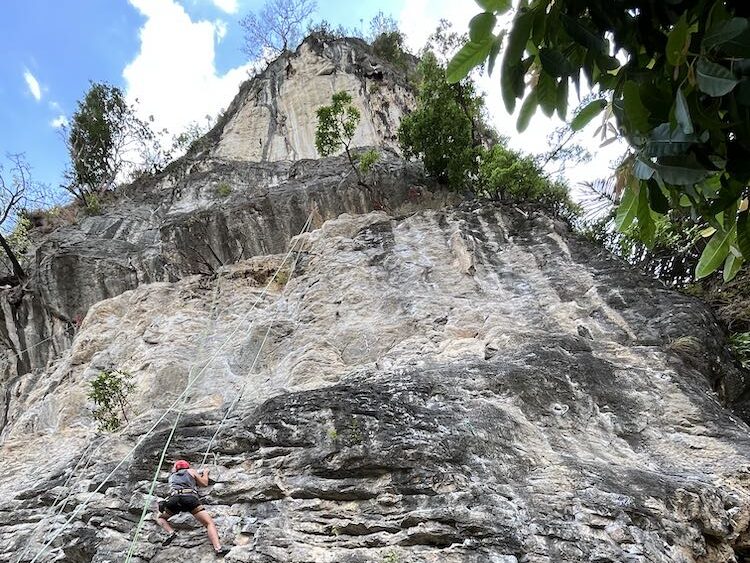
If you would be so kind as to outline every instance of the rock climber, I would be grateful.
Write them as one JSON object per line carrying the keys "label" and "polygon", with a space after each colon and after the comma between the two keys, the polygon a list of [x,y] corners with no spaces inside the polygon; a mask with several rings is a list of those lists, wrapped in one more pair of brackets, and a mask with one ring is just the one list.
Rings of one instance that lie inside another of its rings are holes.
{"label": "rock climber", "polygon": [[174,515],[181,512],[189,512],[206,528],[208,536],[217,556],[221,557],[230,551],[227,548],[222,548],[214,521],[202,505],[197,489],[198,485],[205,488],[209,483],[208,469],[204,469],[199,473],[192,469],[187,461],[179,460],[174,463],[172,472],[169,477],[170,492],[167,499],[158,503],[159,513],[156,522],[170,535],[161,543],[166,546],[170,544],[176,536],[176,532],[167,520]]}

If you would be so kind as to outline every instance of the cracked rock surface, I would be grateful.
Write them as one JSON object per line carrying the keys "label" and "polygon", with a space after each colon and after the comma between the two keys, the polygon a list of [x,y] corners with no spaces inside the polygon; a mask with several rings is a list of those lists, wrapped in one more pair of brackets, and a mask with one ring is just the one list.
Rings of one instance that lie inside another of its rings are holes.
{"label": "cracked rock surface", "polygon": [[[36,561],[123,562],[144,501],[152,510],[156,500],[145,496],[175,415],[170,412],[151,435],[145,433],[199,371],[203,373],[191,390],[167,457],[199,462],[230,403],[240,396],[213,444],[210,457],[211,485],[201,492],[234,562],[515,562],[738,562],[750,559],[750,433],[744,421],[722,406],[715,388],[730,396],[744,384],[723,359],[723,336],[702,304],[645,279],[541,214],[502,207],[465,205],[393,216],[382,212],[340,216],[293,240],[300,253],[288,281],[271,283],[271,291],[257,301],[283,256],[257,256],[222,269],[217,277],[198,276],[143,285],[92,306],[70,348],[44,376],[21,376],[1,453],[0,560],[30,561],[67,518],[72,522]],[[97,435],[85,395],[86,383],[108,365],[132,372],[136,385],[129,424],[117,434]],[[134,561],[160,563],[214,560],[204,534],[187,515],[175,519],[179,537],[167,548],[160,546],[164,536],[150,518],[136,545]],[[135,451],[96,494],[90,494],[136,443]]]}

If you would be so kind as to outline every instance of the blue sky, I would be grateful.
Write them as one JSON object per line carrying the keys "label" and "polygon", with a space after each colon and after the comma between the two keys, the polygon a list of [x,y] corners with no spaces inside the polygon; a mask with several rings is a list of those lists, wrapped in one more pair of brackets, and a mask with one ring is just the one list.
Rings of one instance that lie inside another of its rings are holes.
{"label": "blue sky", "polygon": [[[6,153],[25,153],[35,179],[55,187],[61,183],[67,155],[58,125],[71,115],[91,81],[107,81],[122,88],[131,100],[138,99],[142,116],[154,115],[157,125],[178,134],[191,122],[216,113],[227,106],[248,74],[249,63],[241,51],[242,31],[237,21],[247,12],[259,9],[265,0],[5,0],[0,21],[0,107],[0,156]],[[380,10],[393,16],[407,36],[410,47],[416,51],[443,17],[462,31],[479,8],[470,0],[319,0],[315,19],[357,28],[364,25]],[[480,87],[487,91],[488,107],[496,127],[511,138],[511,144],[528,152],[545,150],[545,134],[559,124],[537,115],[524,135],[515,134],[515,118],[506,114],[501,106],[498,79],[481,78]],[[593,167],[605,174],[611,156],[599,156]],[[583,172],[590,177],[591,167]]]}

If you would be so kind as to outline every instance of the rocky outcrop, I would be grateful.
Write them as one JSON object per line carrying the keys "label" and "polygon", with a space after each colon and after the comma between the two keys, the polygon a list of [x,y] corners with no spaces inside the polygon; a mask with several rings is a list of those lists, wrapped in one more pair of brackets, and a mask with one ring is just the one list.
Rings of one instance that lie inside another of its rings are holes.
{"label": "rocky outcrop", "polygon": [[[0,560],[30,561],[48,537],[82,503],[197,373],[206,370],[192,389],[168,456],[199,461],[229,404],[243,391],[211,449],[211,484],[204,495],[234,561],[257,562],[624,562],[732,562],[750,558],[749,427],[720,404],[708,376],[721,370],[722,338],[708,311],[698,302],[644,278],[543,215],[509,208],[465,206],[398,216],[378,212],[330,220],[294,241],[300,252],[293,275],[254,305],[282,257],[258,257],[222,269],[219,275],[144,285],[91,307],[69,351],[43,380],[25,376],[14,393],[0,479]],[[146,438],[37,561],[122,561],[175,413]],[[129,370],[137,384],[130,424],[118,434],[96,435],[85,396],[86,382],[106,366]],[[211,561],[206,538],[189,517],[180,517],[178,539],[167,548],[159,546],[163,535],[149,521],[135,551],[135,562]],[[61,511],[59,501],[73,495]]]}
{"label": "rocky outcrop", "polygon": [[442,205],[454,196],[432,193],[424,186],[420,166],[406,163],[384,150],[369,179],[369,186],[359,186],[344,157],[315,161],[252,163],[221,160],[196,161],[178,172],[162,175],[150,185],[135,185],[122,192],[120,199],[102,215],[82,218],[77,224],[61,227],[46,236],[37,250],[32,282],[22,293],[16,289],[6,292],[0,312],[0,337],[5,348],[0,379],[0,414],[15,374],[43,368],[70,345],[77,326],[93,304],[146,283],[174,280],[197,273],[211,274],[219,267],[258,255],[274,254],[285,250],[291,237],[300,231],[313,207],[317,223],[344,213],[362,213],[381,208],[399,212]]}
{"label": "rocky outcrop", "polygon": [[402,71],[375,57],[366,43],[357,39],[332,39],[313,34],[295,52],[285,55],[270,64],[265,71],[244,85],[214,131],[199,148],[215,157],[247,161],[273,161],[315,158],[319,155],[315,147],[316,111],[321,106],[330,104],[332,95],[340,91],[348,92],[361,115],[360,124],[352,141],[352,147],[383,146],[398,151],[397,132],[401,118],[413,108],[415,101],[413,87],[405,79]]}

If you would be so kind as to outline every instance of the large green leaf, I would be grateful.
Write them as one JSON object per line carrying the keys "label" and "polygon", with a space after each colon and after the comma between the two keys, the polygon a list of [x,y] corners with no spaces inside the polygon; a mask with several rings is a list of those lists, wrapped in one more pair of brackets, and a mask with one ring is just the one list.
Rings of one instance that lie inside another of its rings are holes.
{"label": "large green leaf", "polygon": [[648,180],[652,178],[655,172],[654,164],[650,162],[639,157],[635,161],[633,165],[633,173],[636,178],[640,180]]}
{"label": "large green leaf", "polygon": [[670,206],[667,198],[656,180],[652,178],[647,182],[648,190],[648,200],[650,208],[657,213],[664,214],[668,213]]}
{"label": "large green leaf", "polygon": [[643,243],[649,248],[653,247],[655,231],[655,225],[651,213],[648,196],[648,191],[645,185],[641,184],[638,196],[638,204],[636,213],[640,235]]}
{"label": "large green leaf", "polygon": [[512,4],[512,0],[476,0],[477,4],[485,11],[489,12],[493,12],[501,14],[509,10]]}
{"label": "large green leaf", "polygon": [[657,157],[668,155],[681,155],[686,153],[691,146],[697,142],[695,135],[687,135],[680,129],[672,129],[669,123],[664,123],[653,129],[647,142],[644,151],[648,156]]}
{"label": "large green leaf", "polygon": [[709,275],[718,269],[722,264],[728,255],[730,247],[735,237],[735,229],[727,231],[719,230],[712,236],[700,257],[696,270],[696,279],[700,279]]}
{"label": "large green leaf", "polygon": [[644,133],[650,130],[649,121],[649,112],[643,104],[641,100],[638,84],[632,81],[627,81],[623,88],[623,103],[625,114],[625,118],[632,128],[631,133],[639,132]]}
{"label": "large green leaf", "polygon": [[471,42],[480,43],[491,37],[496,21],[496,17],[494,14],[487,12],[483,12],[473,17],[469,23],[469,37]]}
{"label": "large green leaf", "polygon": [[575,19],[561,12],[559,16],[564,29],[573,40],[595,53],[605,51],[605,42],[602,37],[598,36],[582,23],[586,20]]}
{"label": "large green leaf", "polygon": [[637,182],[635,185],[631,184],[626,187],[616,213],[615,222],[617,229],[621,232],[628,228],[635,218],[638,208],[639,200],[639,196],[637,192]]}
{"label": "large green leaf", "polygon": [[729,69],[718,64],[709,61],[702,57],[698,59],[696,74],[699,87],[701,91],[713,97],[719,97],[728,94],[736,85],[738,81]]}
{"label": "large green leaf", "polygon": [[678,87],[674,107],[675,118],[678,124],[686,135],[692,134],[694,130],[687,101],[683,93],[681,88]]}
{"label": "large green leaf", "polygon": [[750,260],[750,211],[746,210],[738,214],[736,229],[737,229],[737,245],[746,260]]}
{"label": "large green leaf", "polygon": [[509,113],[514,112],[516,99],[523,96],[525,71],[521,61],[530,32],[533,21],[534,12],[521,8],[516,15],[505,47],[501,71],[501,91],[506,108]]}
{"label": "large green leaf", "polygon": [[689,46],[691,34],[686,19],[684,12],[669,33],[666,48],[666,56],[669,63],[674,66],[678,66],[684,63],[685,61]]}
{"label": "large green leaf", "polygon": [[725,261],[723,275],[724,282],[728,282],[735,278],[739,271],[744,261],[742,257],[737,257],[734,253],[730,251]]}
{"label": "large green leaf", "polygon": [[488,54],[488,75],[491,76],[493,72],[498,54],[499,54],[502,44],[504,38],[507,30],[502,30],[493,40],[490,50]]}
{"label": "large green leaf", "polygon": [[538,79],[537,84],[534,90],[536,95],[537,101],[543,112],[546,116],[551,117],[555,110],[557,103],[557,86],[556,81],[545,72],[541,72]]}
{"label": "large green leaf", "polygon": [[732,40],[742,34],[748,27],[748,19],[736,17],[731,19],[719,22],[711,27],[705,34],[702,41],[702,47],[704,51],[709,51],[714,48],[722,45]]}
{"label": "large green leaf", "polygon": [[458,82],[468,75],[471,70],[483,62],[488,55],[493,42],[493,38],[489,37],[480,42],[469,41],[460,49],[449,63],[446,70],[446,80],[449,84]]}
{"label": "large green leaf", "polygon": [[568,80],[562,80],[559,85],[557,91],[556,95],[557,99],[556,105],[558,116],[562,121],[566,119],[568,99]]}
{"label": "large green leaf", "polygon": [[536,91],[533,91],[529,93],[521,107],[517,122],[517,130],[521,132],[525,131],[537,107]]}
{"label": "large green leaf", "polygon": [[596,100],[589,103],[577,113],[571,122],[571,127],[574,131],[578,131],[582,129],[607,106],[606,101],[602,99]]}
{"label": "large green leaf", "polygon": [[573,65],[561,52],[547,48],[541,48],[539,51],[539,58],[543,68],[550,76],[557,77],[566,77],[570,75],[575,71],[575,67]]}
{"label": "large green leaf", "polygon": [[686,156],[667,156],[659,158],[658,162],[654,166],[662,180],[668,184],[679,186],[692,186],[698,183],[704,179],[709,175],[709,171],[704,168],[693,158]]}

